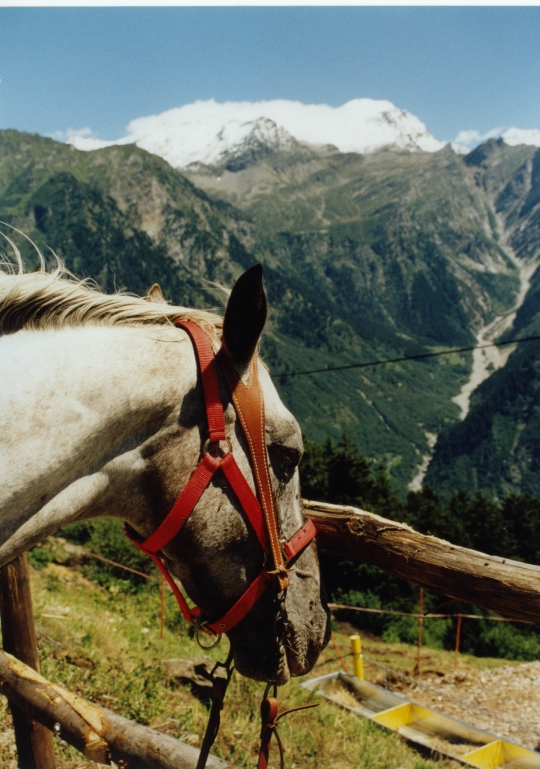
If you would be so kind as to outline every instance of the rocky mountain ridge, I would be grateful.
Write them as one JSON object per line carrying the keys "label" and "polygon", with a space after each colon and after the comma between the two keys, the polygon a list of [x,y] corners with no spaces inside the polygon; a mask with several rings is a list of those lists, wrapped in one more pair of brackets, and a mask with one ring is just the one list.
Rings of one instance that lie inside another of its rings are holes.
{"label": "rocky mountain ridge", "polygon": [[[443,274],[435,284],[436,303],[446,325],[455,314],[455,301],[465,317],[455,323],[452,333],[434,334],[433,313],[428,334],[448,344],[464,344],[464,337],[455,332],[466,327],[477,345],[536,332],[530,322],[539,310],[536,293],[540,280],[539,176],[540,152],[533,146],[509,147],[502,139],[491,140],[461,160],[448,148],[432,155],[410,156],[386,150],[370,156],[331,156],[306,159],[290,156],[286,164],[282,154],[275,153],[237,170],[228,168],[226,162],[216,167],[200,167],[185,170],[192,180],[210,193],[234,203],[252,217],[259,230],[274,238],[291,231],[306,244],[308,252],[320,251],[323,240],[334,240],[326,249],[327,267],[344,304],[352,293],[354,304],[367,299],[352,290],[352,282],[336,279],[340,257],[335,240],[337,231],[347,226],[349,234],[366,217],[367,199],[388,210],[391,196],[380,194],[389,184],[382,171],[386,161],[392,168],[392,184],[397,184],[400,162],[406,168],[399,194],[408,201],[401,212],[399,202],[393,201],[394,212],[384,220],[385,235],[400,242],[400,251],[392,254],[393,277],[402,299],[408,295],[417,312],[409,320],[403,315],[394,318],[402,331],[419,333],[418,310],[426,301],[437,270],[420,271],[414,280],[430,275],[421,292],[411,294],[406,275],[416,268],[410,241],[410,212],[415,209],[414,223],[425,238],[419,259],[424,269],[431,250],[431,268],[434,264],[429,234],[435,220],[439,220],[434,240],[441,252],[446,245]],[[508,372],[493,378],[492,388],[501,380],[510,411],[516,408],[509,373],[527,351],[509,347],[490,347],[472,352],[470,374],[450,400],[458,406],[465,424],[443,425],[441,433],[423,424],[427,447],[410,488],[417,488],[425,480],[448,495],[461,486],[472,490],[485,489],[498,495],[524,489],[540,495],[540,484],[533,480],[532,470],[520,467],[525,462],[536,468],[537,447],[532,445],[526,423],[535,424],[536,395],[529,393],[527,412],[515,426],[509,416],[507,429],[513,436],[516,461],[507,460],[512,469],[501,475],[502,454],[493,464],[491,480],[482,477],[487,459],[470,459],[474,436],[483,436],[482,450],[489,453],[491,443],[498,440],[489,405],[482,410],[483,429],[479,432],[477,410],[482,391],[479,387],[510,360]],[[389,297],[392,287],[386,286],[381,301],[383,311],[399,306],[399,296]],[[473,221],[476,225],[474,244],[460,240],[460,223],[470,237]],[[445,303],[454,278],[455,298]],[[330,172],[341,159],[343,166],[333,178]],[[405,271],[399,281],[395,272],[401,262]],[[496,388],[490,397],[494,403],[502,396]],[[382,267],[379,251],[373,270]],[[457,471],[455,461],[462,464],[467,472]],[[524,448],[519,437],[523,432],[528,448]],[[441,219],[442,211],[448,220],[443,230]],[[299,260],[290,268],[299,270]],[[467,433],[467,441],[458,438]]]}

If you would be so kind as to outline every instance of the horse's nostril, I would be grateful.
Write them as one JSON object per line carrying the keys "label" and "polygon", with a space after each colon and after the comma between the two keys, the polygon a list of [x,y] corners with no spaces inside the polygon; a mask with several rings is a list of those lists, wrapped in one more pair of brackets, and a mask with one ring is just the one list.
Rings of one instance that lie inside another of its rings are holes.
{"label": "horse's nostril", "polygon": [[296,567],[295,570],[296,575],[301,577],[302,578],[306,578],[317,579],[319,575],[317,575],[312,572],[303,570]]}

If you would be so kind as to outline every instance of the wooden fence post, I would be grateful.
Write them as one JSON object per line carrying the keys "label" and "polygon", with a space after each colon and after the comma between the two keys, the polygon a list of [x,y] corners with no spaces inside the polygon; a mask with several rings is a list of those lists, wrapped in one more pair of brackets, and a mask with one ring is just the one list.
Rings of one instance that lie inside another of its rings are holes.
{"label": "wooden fence post", "polygon": [[[8,564],[0,568],[0,612],[4,650],[39,672],[39,654],[33,616],[27,557],[24,553]],[[52,733],[45,727],[28,716],[26,712],[9,701],[14,726],[19,769],[55,769],[55,762]]]}
{"label": "wooden fence post", "polygon": [[423,588],[420,588],[419,595],[419,603],[418,626],[417,649],[417,660],[415,669],[415,673],[420,676],[421,654],[422,643],[423,625],[423,614],[424,592]]}
{"label": "wooden fence post", "polygon": [[455,645],[455,660],[454,669],[457,669],[459,660],[460,642],[462,615],[460,612],[457,616],[456,640]]}

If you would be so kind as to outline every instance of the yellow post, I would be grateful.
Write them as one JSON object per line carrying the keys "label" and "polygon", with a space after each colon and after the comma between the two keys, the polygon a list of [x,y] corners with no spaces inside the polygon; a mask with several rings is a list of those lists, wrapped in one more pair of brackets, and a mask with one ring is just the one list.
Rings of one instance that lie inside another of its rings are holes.
{"label": "yellow post", "polygon": [[363,659],[361,643],[361,639],[359,635],[350,636],[352,658],[353,662],[353,672],[355,676],[364,681]]}

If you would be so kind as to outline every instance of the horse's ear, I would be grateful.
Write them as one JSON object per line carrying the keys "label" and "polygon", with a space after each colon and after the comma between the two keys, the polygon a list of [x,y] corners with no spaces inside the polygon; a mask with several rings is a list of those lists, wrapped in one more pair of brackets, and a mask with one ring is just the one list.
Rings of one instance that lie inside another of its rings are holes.
{"label": "horse's ear", "polygon": [[267,303],[262,281],[262,268],[261,264],[256,264],[241,275],[235,284],[229,298],[225,314],[223,328],[223,343],[226,350],[233,360],[241,364],[248,364],[255,351],[266,320],[267,312]]}
{"label": "horse's ear", "polygon": [[157,303],[162,303],[167,304],[167,301],[163,295],[161,288],[158,283],[154,283],[148,290],[146,297],[145,296],[146,301]]}

